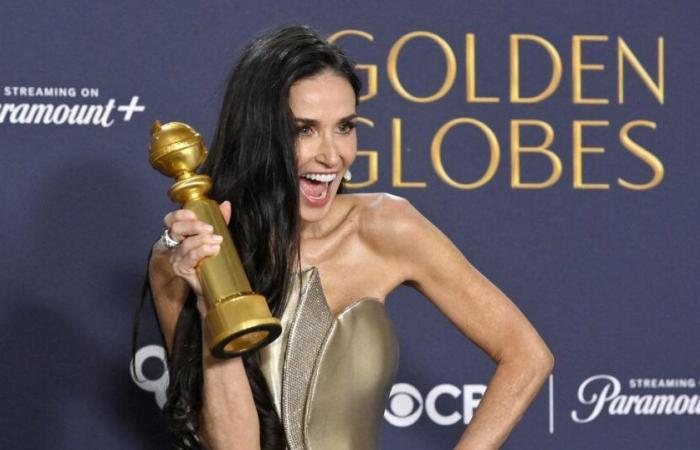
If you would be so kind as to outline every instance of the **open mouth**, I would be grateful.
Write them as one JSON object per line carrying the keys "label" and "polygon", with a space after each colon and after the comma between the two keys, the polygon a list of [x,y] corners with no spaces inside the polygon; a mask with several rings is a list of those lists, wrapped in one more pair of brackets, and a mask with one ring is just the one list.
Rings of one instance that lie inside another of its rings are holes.
{"label": "open mouth", "polygon": [[300,176],[300,188],[304,196],[312,202],[317,202],[325,199],[329,194],[329,187],[337,176],[337,173],[308,173]]}

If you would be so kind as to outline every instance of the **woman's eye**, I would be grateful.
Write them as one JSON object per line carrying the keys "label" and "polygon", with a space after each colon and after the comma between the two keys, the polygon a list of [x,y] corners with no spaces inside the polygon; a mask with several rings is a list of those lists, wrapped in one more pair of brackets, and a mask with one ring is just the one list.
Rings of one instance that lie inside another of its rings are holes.
{"label": "woman's eye", "polygon": [[341,134],[349,134],[355,127],[355,123],[353,122],[346,122],[348,123],[344,123],[339,126],[339,130]]}
{"label": "woman's eye", "polygon": [[303,127],[301,127],[297,128],[297,134],[299,135],[306,136],[310,135],[312,131],[311,128],[312,127],[305,126]]}

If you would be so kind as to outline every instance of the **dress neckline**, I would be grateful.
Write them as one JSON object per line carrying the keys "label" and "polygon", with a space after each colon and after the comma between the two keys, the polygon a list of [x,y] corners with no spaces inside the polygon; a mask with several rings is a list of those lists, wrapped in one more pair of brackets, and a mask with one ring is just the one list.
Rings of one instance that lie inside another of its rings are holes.
{"label": "dress neckline", "polygon": [[300,274],[304,274],[315,269],[317,281],[319,283],[319,287],[322,294],[324,306],[330,316],[332,321],[334,322],[342,316],[346,314],[360,304],[366,301],[371,301],[379,303],[384,308],[384,302],[379,299],[379,298],[371,296],[366,296],[358,298],[346,305],[339,311],[335,314],[333,314],[322,286],[320,272],[317,266],[313,265],[299,271],[294,271],[292,275],[297,276]]}
{"label": "dress neckline", "polygon": [[305,273],[313,269],[317,269],[318,270],[317,266],[316,266],[313,265],[306,268],[299,271],[299,270],[292,271],[292,274],[296,275],[300,273]]}

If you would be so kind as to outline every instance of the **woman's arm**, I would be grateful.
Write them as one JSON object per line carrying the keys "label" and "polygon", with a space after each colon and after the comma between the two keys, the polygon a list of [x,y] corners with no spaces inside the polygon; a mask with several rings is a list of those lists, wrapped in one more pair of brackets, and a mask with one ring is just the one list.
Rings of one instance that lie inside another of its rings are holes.
{"label": "woman's arm", "polygon": [[[218,244],[210,238],[212,233],[202,222],[198,222],[189,211],[179,210],[166,215],[164,222],[178,240],[185,239],[177,249],[168,249],[158,242],[154,245],[149,265],[149,278],[156,312],[169,355],[173,350],[173,340],[178,319],[190,290],[198,294],[197,306],[203,319],[206,315],[206,302],[201,296],[201,289],[194,269],[202,258],[218,253]],[[202,408],[200,414],[200,435],[209,449],[260,450],[260,442],[258,417],[250,386],[241,357],[221,360],[212,357],[202,335],[202,363],[203,367]],[[230,205],[227,201],[221,208],[227,223],[230,216]]]}
{"label": "woman's arm", "polygon": [[260,431],[257,411],[242,359],[238,357],[224,360],[212,357],[203,336],[202,342],[203,368],[203,403],[200,419],[200,433],[205,444],[212,450],[260,450]]}
{"label": "woman's arm", "polygon": [[190,289],[188,282],[175,274],[170,261],[172,251],[164,247],[159,241],[154,244],[149,262],[149,281],[155,308],[158,320],[168,353],[172,351],[173,340],[177,321]]}
{"label": "woman's arm", "polygon": [[457,445],[457,449],[498,449],[506,439],[538,392],[553,367],[554,357],[538,333],[512,301],[473,266],[445,235],[417,211],[406,199],[386,194],[374,215],[376,243],[390,268],[401,271],[400,278],[429,298],[446,317],[498,364],[497,368],[470,424]]}

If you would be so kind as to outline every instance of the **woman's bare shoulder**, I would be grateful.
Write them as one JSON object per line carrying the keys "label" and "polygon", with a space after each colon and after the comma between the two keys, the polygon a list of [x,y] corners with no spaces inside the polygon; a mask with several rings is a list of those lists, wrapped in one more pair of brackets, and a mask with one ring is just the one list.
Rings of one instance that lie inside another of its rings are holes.
{"label": "woman's bare shoulder", "polygon": [[346,199],[353,202],[353,212],[356,211],[357,233],[364,245],[362,246],[371,253],[375,272],[380,268],[379,272],[384,273],[389,286],[385,292],[389,292],[397,285],[407,281],[422,280],[425,285],[426,272],[433,270],[433,266],[439,266],[439,258],[446,257],[459,258],[454,256],[456,248],[447,237],[405,198],[390,193],[375,193],[371,194],[362,194]]}
{"label": "woman's bare shoulder", "polygon": [[372,228],[377,226],[382,227],[394,222],[397,219],[396,214],[406,213],[408,209],[412,208],[409,201],[403,197],[393,194],[385,192],[375,192],[371,193],[362,193],[342,194],[342,198],[347,204],[347,208],[358,214],[362,224],[367,228],[364,232],[372,231]]}
{"label": "woman's bare shoulder", "polygon": [[411,225],[420,214],[406,198],[397,195],[384,192],[345,194],[358,218],[358,230],[360,237],[378,253],[383,254],[387,252],[391,253],[396,250],[397,246],[404,244],[403,240],[410,236]]}

